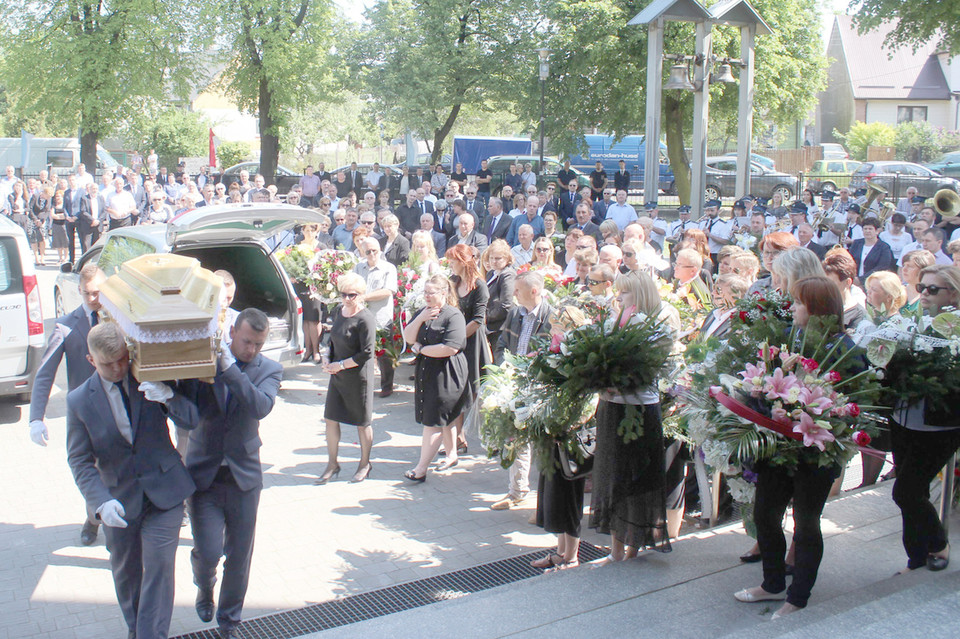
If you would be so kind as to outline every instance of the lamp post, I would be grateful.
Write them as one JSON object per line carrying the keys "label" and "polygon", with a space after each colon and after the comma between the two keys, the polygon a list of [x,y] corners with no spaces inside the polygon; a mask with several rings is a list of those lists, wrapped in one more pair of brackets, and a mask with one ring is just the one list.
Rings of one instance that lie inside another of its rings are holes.
{"label": "lamp post", "polygon": [[539,164],[538,171],[541,176],[544,172],[544,150],[545,128],[545,84],[549,74],[549,57],[550,51],[547,49],[540,49],[537,51],[539,58],[539,76],[541,92],[540,101],[540,111],[539,134],[540,138],[539,149]]}

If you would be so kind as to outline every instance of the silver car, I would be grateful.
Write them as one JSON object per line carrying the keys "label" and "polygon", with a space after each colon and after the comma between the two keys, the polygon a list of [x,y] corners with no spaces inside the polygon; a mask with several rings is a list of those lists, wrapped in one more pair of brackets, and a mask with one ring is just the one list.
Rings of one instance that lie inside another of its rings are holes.
{"label": "silver car", "polygon": [[[750,192],[756,196],[770,198],[774,193],[779,192],[785,202],[791,200],[799,191],[799,179],[796,175],[792,175],[764,167],[751,161],[750,168]],[[715,156],[706,158],[706,180],[705,195],[706,199],[720,199],[724,197],[731,197],[735,195],[736,185],[737,158],[728,156]]]}
{"label": "silver car", "polygon": [[0,216],[0,397],[15,396],[16,401],[23,403],[29,402],[34,376],[39,365],[45,348],[44,329],[39,289],[30,246],[23,229],[5,216]]}
{"label": "silver car", "polygon": [[110,277],[124,261],[144,254],[170,252],[196,258],[208,270],[226,269],[235,277],[237,288],[232,307],[240,310],[252,306],[263,311],[270,317],[270,331],[262,353],[285,366],[299,364],[303,353],[301,326],[302,307],[291,283],[268,243],[276,236],[290,233],[297,224],[319,223],[322,214],[295,206],[279,204],[250,203],[246,204],[203,207],[181,215],[167,225],[142,225],[118,228],[108,232],[79,258],[75,265],[64,264],[55,282],[54,297],[57,317],[81,304],[78,291],[79,272],[86,264],[95,263]]}

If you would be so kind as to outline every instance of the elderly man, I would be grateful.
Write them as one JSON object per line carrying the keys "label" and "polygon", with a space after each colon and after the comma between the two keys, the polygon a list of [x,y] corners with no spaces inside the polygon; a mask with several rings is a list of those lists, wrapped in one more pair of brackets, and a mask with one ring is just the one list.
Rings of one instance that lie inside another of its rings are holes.
{"label": "elderly man", "polygon": [[[388,330],[394,320],[394,297],[397,292],[398,284],[397,271],[395,266],[381,257],[381,249],[379,241],[371,237],[361,240],[361,257],[365,260],[357,264],[354,271],[366,281],[366,292],[364,299],[368,309],[375,315],[377,331]],[[377,358],[381,379],[380,397],[388,397],[393,393],[394,364],[389,356],[385,354]]]}
{"label": "elderly man", "polygon": [[630,223],[636,221],[638,217],[636,210],[626,202],[627,196],[627,190],[621,189],[616,192],[616,202],[611,204],[607,207],[605,219],[614,220],[621,232]]}
{"label": "elderly man", "polygon": [[696,250],[687,248],[678,251],[674,268],[673,289],[682,296],[692,293],[701,305],[705,306],[711,302],[710,287],[699,277],[703,266],[703,258]]}
{"label": "elderly man", "polygon": [[78,222],[78,230],[80,237],[81,250],[85,251],[98,240],[106,218],[106,205],[103,198],[99,193],[99,186],[94,182],[90,182],[87,187],[87,195],[81,199],[80,214]]}
{"label": "elderly man", "polygon": [[495,197],[489,198],[488,205],[488,214],[481,227],[481,232],[487,239],[489,244],[498,239],[506,239],[511,227],[513,219],[503,209],[503,203],[500,198]]}
{"label": "elderly man", "polygon": [[607,211],[610,206],[615,203],[614,197],[616,193],[615,189],[609,187],[604,189],[602,199],[600,199],[593,204],[593,214],[595,219],[600,220],[607,219]]}
{"label": "elderly man", "polygon": [[254,197],[268,192],[265,187],[265,179],[263,175],[258,173],[254,177],[254,187],[244,192],[244,202],[250,202],[257,201]]}
{"label": "elderly man", "polygon": [[[518,305],[509,310],[495,348],[494,359],[496,364],[502,364],[505,351],[517,355],[526,355],[530,350],[530,342],[533,337],[549,337],[550,327],[549,318],[554,310],[544,298],[544,280],[542,274],[534,271],[528,271],[517,276],[515,282],[515,294]],[[509,468],[508,491],[507,495],[490,506],[492,510],[506,510],[520,506],[529,492],[529,477],[532,448],[528,445],[519,450],[513,463]]]}
{"label": "elderly man", "polygon": [[799,225],[796,237],[798,239],[800,246],[808,249],[814,252],[821,261],[824,258],[829,249],[821,245],[814,241],[815,236],[815,232],[812,225],[805,223]]}
{"label": "elderly man", "polygon": [[448,246],[460,244],[465,244],[474,248],[477,256],[487,247],[488,243],[486,237],[481,233],[475,231],[475,220],[472,214],[465,212],[457,218],[458,231],[449,240]]}
{"label": "elderly man", "polygon": [[433,213],[423,213],[420,218],[420,230],[429,233],[434,245],[435,250],[438,256],[444,255],[447,247],[447,238],[444,234],[434,230],[435,219]]}
{"label": "elderly man", "polygon": [[537,215],[539,204],[539,199],[535,196],[530,196],[526,202],[525,214],[515,217],[505,240],[512,246],[517,245],[519,228],[523,225],[529,225],[532,229],[536,237],[542,236],[545,232],[543,218]]}
{"label": "elderly man", "polygon": [[478,190],[476,184],[469,184],[465,187],[464,194],[464,201],[465,209],[470,212],[473,213],[477,220],[483,220],[486,214],[486,210],[482,201],[478,197]]}
{"label": "elderly man", "polygon": [[623,258],[622,250],[618,247],[613,245],[605,245],[599,249],[599,263],[607,265],[612,269],[614,273],[619,273]]}
{"label": "elderly man", "polygon": [[532,261],[534,233],[533,227],[527,224],[521,224],[517,231],[518,243],[510,249],[514,259],[514,263],[517,268]]}
{"label": "elderly man", "polygon": [[117,178],[113,181],[111,190],[104,196],[110,229],[132,225],[138,214],[136,203],[132,194],[124,188],[124,179]]}

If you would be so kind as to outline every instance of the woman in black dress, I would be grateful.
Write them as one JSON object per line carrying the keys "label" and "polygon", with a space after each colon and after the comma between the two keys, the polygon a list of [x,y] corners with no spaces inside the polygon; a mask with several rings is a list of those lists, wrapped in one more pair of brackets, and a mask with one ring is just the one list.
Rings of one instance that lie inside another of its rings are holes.
{"label": "woman in black dress", "polygon": [[[555,444],[552,451],[554,471],[550,474],[541,470],[537,494],[536,525],[542,527],[545,531],[558,535],[557,549],[530,563],[532,567],[546,569],[564,569],[579,566],[578,553],[584,502],[585,477],[574,479],[567,479],[559,469],[559,452]],[[557,310],[550,319],[551,335],[562,335],[567,331],[588,323],[584,314],[578,307],[566,306]]]}
{"label": "woman in black dress", "polygon": [[428,466],[438,452],[442,438],[448,457],[456,458],[456,448],[453,424],[460,415],[465,404],[468,385],[468,366],[464,350],[466,343],[466,323],[457,303],[457,298],[451,282],[441,275],[433,275],[425,282],[424,295],[426,306],[417,313],[403,331],[404,338],[417,358],[415,377],[415,415],[423,430],[420,459],[415,467],[404,474],[407,479],[416,482],[425,482]]}
{"label": "woman in black dress", "polygon": [[481,264],[483,268],[489,295],[486,317],[486,332],[491,351],[495,348],[501,332],[502,326],[510,309],[515,305],[514,298],[514,292],[516,272],[512,266],[513,258],[509,245],[502,238],[493,242],[484,252],[481,258]]}
{"label": "woman in black dress", "polygon": [[[602,534],[611,534],[611,554],[596,563],[600,565],[632,558],[645,547],[664,552],[671,551],[666,521],[665,460],[658,387],[653,384],[646,388],[624,389],[622,396],[612,389],[601,394],[596,416],[597,436],[593,473],[590,526]],[[662,319],[675,330],[679,330],[679,317],[674,308],[661,303],[657,289],[651,278],[645,274],[631,273],[617,278],[615,288],[618,294],[616,302],[625,323],[637,312]],[[642,417],[642,436],[626,444],[616,430],[626,414],[626,404],[634,405]]]}
{"label": "woman in black dress", "polygon": [[[469,375],[469,382],[464,413],[456,419],[457,445],[457,454],[467,453],[467,443],[463,433],[464,414],[469,410],[477,398],[481,368],[487,364],[485,336],[485,324],[489,293],[486,283],[480,276],[478,262],[473,247],[461,243],[447,250],[445,255],[453,273],[451,280],[454,285],[460,308],[466,323],[466,345],[464,352],[467,359]],[[457,456],[450,457],[448,451],[448,456],[439,469],[444,470],[457,464]]]}
{"label": "woman in black dress", "polygon": [[[321,361],[319,352],[320,344],[320,309],[319,302],[311,297],[307,285],[302,282],[294,281],[294,288],[301,302],[302,310],[302,325],[304,336],[304,348],[305,352],[302,361],[306,362],[311,360],[320,365]],[[317,238],[319,231],[319,224],[306,224],[302,226],[303,239],[299,244],[309,251],[316,252],[318,248]]]}
{"label": "woman in black dress", "polygon": [[28,235],[35,257],[36,263],[41,266],[45,265],[44,257],[45,253],[45,225],[50,216],[53,206],[52,200],[53,196],[53,186],[44,185],[39,192],[31,198],[27,212],[29,220],[28,229]]}
{"label": "woman in black dress", "polygon": [[59,191],[54,195],[53,202],[53,208],[51,212],[51,247],[57,250],[59,263],[62,264],[68,261],[68,239],[66,231],[66,219],[67,215],[64,208],[63,195],[63,191]]}
{"label": "woman in black dress", "polygon": [[340,438],[340,423],[357,425],[362,457],[351,482],[360,482],[367,478],[371,470],[370,455],[372,446],[373,360],[375,345],[376,325],[374,316],[363,304],[363,296],[366,291],[365,280],[354,272],[341,275],[337,283],[343,303],[334,310],[329,357],[324,359],[323,370],[330,375],[330,379],[324,413],[328,454],[328,466],[316,483],[323,484],[339,474],[340,468],[337,457]]}

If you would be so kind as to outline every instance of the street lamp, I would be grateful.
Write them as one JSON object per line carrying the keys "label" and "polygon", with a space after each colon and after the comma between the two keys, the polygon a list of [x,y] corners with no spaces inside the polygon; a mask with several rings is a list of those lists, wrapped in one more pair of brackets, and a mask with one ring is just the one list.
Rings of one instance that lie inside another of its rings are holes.
{"label": "street lamp", "polygon": [[550,50],[543,48],[537,51],[539,58],[539,75],[541,92],[539,134],[540,134],[539,155],[539,164],[538,171],[540,175],[544,175],[544,150],[545,128],[545,85],[546,81],[549,76],[549,60]]}

